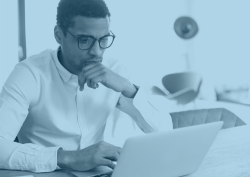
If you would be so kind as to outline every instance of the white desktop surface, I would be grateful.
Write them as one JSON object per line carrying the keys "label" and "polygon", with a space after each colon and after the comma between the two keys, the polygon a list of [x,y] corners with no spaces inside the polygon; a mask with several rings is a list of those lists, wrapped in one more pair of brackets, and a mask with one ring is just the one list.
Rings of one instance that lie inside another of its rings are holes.
{"label": "white desktop surface", "polygon": [[[250,177],[250,126],[246,125],[238,127],[226,129],[220,131],[214,142],[206,156],[199,168],[195,173],[185,176],[188,177]],[[84,172],[72,172],[79,177],[86,177],[90,174],[97,174],[95,170],[94,173]],[[107,172],[107,168],[102,168],[97,171]],[[114,144],[117,144],[114,139]]]}
{"label": "white desktop surface", "polygon": [[187,176],[188,177],[250,177],[250,126],[248,125],[232,128],[221,130],[210,149],[202,163],[197,172]]}

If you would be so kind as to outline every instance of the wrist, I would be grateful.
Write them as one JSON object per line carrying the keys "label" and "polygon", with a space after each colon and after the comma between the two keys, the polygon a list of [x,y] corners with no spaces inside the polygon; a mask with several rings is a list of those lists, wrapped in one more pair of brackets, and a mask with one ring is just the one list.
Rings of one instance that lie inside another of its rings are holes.
{"label": "wrist", "polygon": [[69,169],[72,162],[71,161],[72,157],[71,159],[71,153],[70,151],[66,151],[61,148],[59,150],[58,148],[57,155],[57,165],[62,169]]}
{"label": "wrist", "polygon": [[130,98],[134,98],[138,90],[138,87],[137,87],[133,84],[129,82],[128,82],[127,86],[123,87],[125,88],[124,91],[121,92],[125,97]]}

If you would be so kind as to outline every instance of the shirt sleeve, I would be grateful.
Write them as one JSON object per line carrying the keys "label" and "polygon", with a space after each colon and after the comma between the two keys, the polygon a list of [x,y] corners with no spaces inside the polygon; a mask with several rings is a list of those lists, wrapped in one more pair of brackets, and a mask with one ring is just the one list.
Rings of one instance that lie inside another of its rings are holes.
{"label": "shirt sleeve", "polygon": [[4,85],[4,86],[0,95],[0,162],[0,169],[21,170],[25,170],[35,172],[44,172],[55,171],[57,164],[57,151],[60,147],[44,147],[33,144],[22,144],[13,142],[24,122],[28,114],[30,105],[34,103],[37,99],[37,95],[38,86],[36,78],[34,74],[25,64],[19,63],[12,72]]}
{"label": "shirt sleeve", "polygon": [[126,97],[121,94],[117,104],[116,107],[120,110],[126,113],[131,116],[138,126],[143,132],[148,133],[160,131],[165,131],[174,129],[173,128],[172,119],[170,115],[167,111],[167,109],[161,109],[161,106],[157,106],[162,103],[155,104],[153,100],[151,100],[149,95],[145,92],[143,88],[139,88],[136,95],[133,99],[129,98]]}

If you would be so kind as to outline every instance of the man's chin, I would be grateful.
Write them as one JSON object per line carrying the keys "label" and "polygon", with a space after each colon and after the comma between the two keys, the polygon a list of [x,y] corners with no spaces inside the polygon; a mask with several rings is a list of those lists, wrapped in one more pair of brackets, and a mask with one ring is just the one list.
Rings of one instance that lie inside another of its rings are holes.
{"label": "man's chin", "polygon": [[76,74],[77,73],[79,73],[79,75],[82,71],[84,65],[82,64],[75,67]]}

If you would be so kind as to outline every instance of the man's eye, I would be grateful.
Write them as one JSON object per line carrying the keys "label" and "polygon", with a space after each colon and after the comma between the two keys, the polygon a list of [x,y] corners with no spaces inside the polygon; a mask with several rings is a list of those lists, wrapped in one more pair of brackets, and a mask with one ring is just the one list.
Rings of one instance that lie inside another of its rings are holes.
{"label": "man's eye", "polygon": [[88,38],[81,38],[80,37],[79,42],[83,44],[88,44],[88,40],[89,42]]}
{"label": "man's eye", "polygon": [[105,44],[109,42],[109,38],[105,38],[107,37],[103,38],[102,38],[100,42],[103,44]]}
{"label": "man's eye", "polygon": [[103,38],[102,37],[102,41],[108,41],[110,39],[107,37]]}

